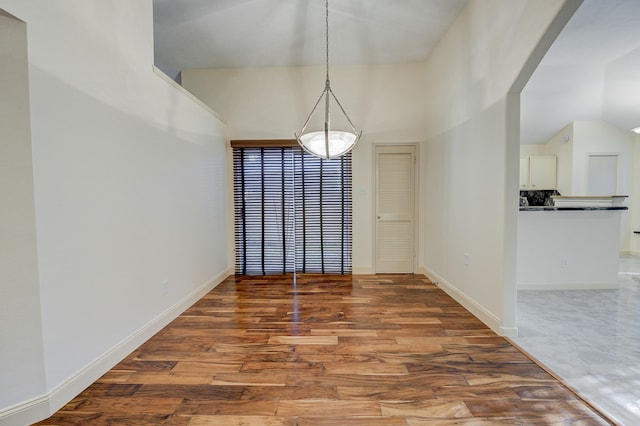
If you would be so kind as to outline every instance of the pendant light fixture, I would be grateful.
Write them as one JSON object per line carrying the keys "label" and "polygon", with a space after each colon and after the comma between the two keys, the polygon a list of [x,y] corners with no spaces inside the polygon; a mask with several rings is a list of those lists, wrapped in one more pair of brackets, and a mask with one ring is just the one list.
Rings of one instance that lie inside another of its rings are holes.
{"label": "pendant light fixture", "polygon": [[[330,87],[329,70],[329,23],[328,0],[325,1],[326,17],[325,21],[326,25],[326,78],[325,87],[306,120],[299,134],[295,134],[297,141],[303,149],[311,154],[324,159],[332,159],[346,154],[352,150],[362,135],[362,131],[358,132],[342,106]],[[333,99],[346,119],[350,129],[348,130],[332,130],[331,125],[330,102],[331,97]],[[310,132],[304,133],[318,106],[324,98],[324,130]]]}

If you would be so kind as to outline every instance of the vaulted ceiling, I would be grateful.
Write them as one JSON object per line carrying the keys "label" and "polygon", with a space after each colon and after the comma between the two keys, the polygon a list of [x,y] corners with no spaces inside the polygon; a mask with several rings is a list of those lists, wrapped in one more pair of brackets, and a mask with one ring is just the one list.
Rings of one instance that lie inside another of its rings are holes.
{"label": "vaulted ceiling", "polygon": [[[640,126],[640,0],[585,0],[546,55],[522,93],[521,143],[543,143],[571,121],[578,120],[602,119],[624,129]],[[156,65],[174,78],[183,68],[225,68],[317,65],[325,62],[325,1],[319,0],[154,0]],[[434,47],[469,0],[330,0],[330,60],[332,64],[363,64],[420,62],[426,60]]]}
{"label": "vaulted ceiling", "polygon": [[640,125],[640,0],[585,0],[547,53],[523,91],[521,97],[521,143],[543,143],[573,120],[604,120],[622,129],[629,130]]}

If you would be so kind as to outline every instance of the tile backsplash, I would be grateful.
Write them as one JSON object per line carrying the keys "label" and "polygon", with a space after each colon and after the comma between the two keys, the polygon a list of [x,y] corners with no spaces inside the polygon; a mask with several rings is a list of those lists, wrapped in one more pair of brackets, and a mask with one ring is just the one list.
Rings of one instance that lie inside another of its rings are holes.
{"label": "tile backsplash", "polygon": [[553,199],[550,197],[553,195],[562,195],[556,190],[529,190],[525,191],[520,191],[520,197],[526,197],[529,206],[553,206]]}

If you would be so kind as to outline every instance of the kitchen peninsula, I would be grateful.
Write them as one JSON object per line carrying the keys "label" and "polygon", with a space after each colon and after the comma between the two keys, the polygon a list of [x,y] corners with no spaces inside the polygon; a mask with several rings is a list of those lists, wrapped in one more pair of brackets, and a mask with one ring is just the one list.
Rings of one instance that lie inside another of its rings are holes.
{"label": "kitchen peninsula", "polygon": [[627,196],[579,197],[566,197],[554,196],[554,206],[521,206],[519,214],[518,237],[517,288],[522,289],[600,289],[617,287],[620,243],[621,216],[627,208],[621,204]]}

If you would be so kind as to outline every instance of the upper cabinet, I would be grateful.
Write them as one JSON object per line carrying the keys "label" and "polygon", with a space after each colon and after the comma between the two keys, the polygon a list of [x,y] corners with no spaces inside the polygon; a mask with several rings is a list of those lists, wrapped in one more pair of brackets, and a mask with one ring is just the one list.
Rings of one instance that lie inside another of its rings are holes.
{"label": "upper cabinet", "polygon": [[520,190],[553,190],[557,188],[557,161],[556,156],[531,156],[520,158]]}
{"label": "upper cabinet", "polygon": [[520,157],[520,189],[525,190],[529,188],[529,174],[530,170],[529,157]]}

